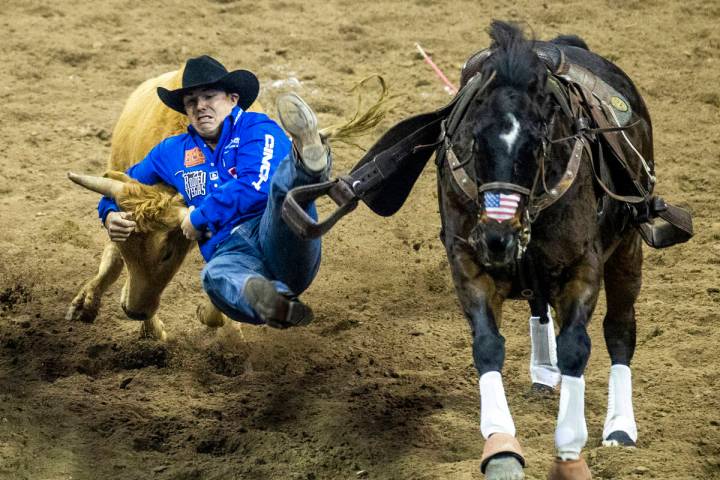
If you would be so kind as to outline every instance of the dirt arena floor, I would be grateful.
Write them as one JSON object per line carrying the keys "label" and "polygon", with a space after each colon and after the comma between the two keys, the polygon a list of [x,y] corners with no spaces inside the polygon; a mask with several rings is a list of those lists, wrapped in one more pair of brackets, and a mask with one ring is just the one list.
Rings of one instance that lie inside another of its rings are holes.
{"label": "dirt arena floor", "polygon": [[[0,199],[0,478],[44,480],[119,479],[415,479],[478,479],[483,440],[479,432],[479,396],[468,327],[458,307],[439,233],[434,167],[430,164],[401,213],[384,220],[361,207],[325,237],[323,266],[305,297],[318,315],[309,328],[282,331],[234,324],[213,332],[195,320],[195,307],[203,296],[199,282],[202,258],[195,249],[164,295],[159,313],[171,338],[165,345],[138,338],[140,324],[126,319],[118,303],[121,281],[110,289],[94,325],[65,321],[66,307],[84,281],[95,273],[106,236],[96,217],[97,196],[67,181],[67,170],[102,173],[109,154],[110,133],[127,96],[142,80],[179,67],[187,57],[208,52],[232,67],[250,68],[261,78],[261,101],[272,108],[279,93],[295,89],[317,109],[323,126],[339,122],[355,109],[354,84],[369,74],[384,74],[396,97],[384,123],[361,143],[367,147],[388,126],[409,115],[437,108],[450,100],[433,74],[416,54],[414,41],[423,44],[455,83],[466,56],[489,43],[485,31],[492,18],[525,21],[539,39],[575,32],[631,75],[648,103],[654,125],[659,192],[672,201],[687,202],[694,214],[696,236],[690,243],[662,251],[646,250],[644,285],[638,305],[638,347],[634,362],[634,402],[640,435],[636,451],[600,448],[609,366],[600,326],[605,306],[599,304],[590,330],[595,348],[586,374],[587,458],[595,479],[720,479],[720,195],[720,3],[697,0],[515,1],[356,1],[234,0],[164,1],[10,0],[0,10],[0,31],[3,38],[0,92],[2,117]],[[552,459],[558,396],[539,398],[529,394],[527,306],[510,302],[502,333],[507,337],[506,391],[528,462],[527,478],[544,479]],[[347,171],[363,153],[356,147],[335,147],[337,174]]]}

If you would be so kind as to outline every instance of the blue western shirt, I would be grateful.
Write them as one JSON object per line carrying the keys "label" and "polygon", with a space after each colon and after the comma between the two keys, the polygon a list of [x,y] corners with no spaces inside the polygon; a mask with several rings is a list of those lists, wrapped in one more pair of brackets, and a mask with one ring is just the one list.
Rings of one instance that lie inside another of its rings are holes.
{"label": "blue western shirt", "polygon": [[[211,150],[191,125],[188,132],[165,139],[150,151],[146,157],[127,171],[129,176],[145,184],[163,182],[172,186],[183,196],[187,205],[196,207],[189,218],[196,230],[213,232],[212,238],[199,241],[200,250],[206,262],[211,258],[216,248],[230,233],[235,226],[251,218],[263,214],[268,198],[270,179],[280,163],[290,152],[291,143],[281,128],[265,114],[245,111],[236,106],[223,123],[221,136],[215,149]],[[108,213],[120,210],[112,199],[103,196],[98,206],[98,212],[103,223]]]}

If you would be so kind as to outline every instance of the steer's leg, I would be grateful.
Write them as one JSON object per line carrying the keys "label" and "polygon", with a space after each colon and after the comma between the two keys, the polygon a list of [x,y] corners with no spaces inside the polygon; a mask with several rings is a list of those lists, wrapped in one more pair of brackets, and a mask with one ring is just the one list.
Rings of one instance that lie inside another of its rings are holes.
{"label": "steer's leg", "polygon": [[607,313],[603,322],[605,340],[611,360],[608,396],[608,409],[603,432],[603,446],[621,446],[634,447],[637,440],[637,432],[632,403],[632,388],[630,364],[634,353],[636,341],[636,323],[634,305],[641,287],[642,249],[640,237],[634,230],[616,250],[605,265],[604,277],[607,302]]}
{"label": "steer's leg", "polygon": [[587,440],[587,430],[584,412],[584,396],[585,384],[583,374],[590,356],[591,341],[586,328],[597,301],[600,281],[600,259],[594,256],[586,259],[570,273],[571,280],[563,286],[559,295],[553,299],[560,322],[561,328],[557,340],[558,365],[562,376],[557,424],[555,435],[556,453],[556,461],[549,475],[550,480],[570,478],[581,480],[590,479],[590,471],[580,454]]}
{"label": "steer's leg", "polygon": [[96,318],[100,305],[102,296],[109,287],[116,281],[122,270],[124,263],[120,252],[115,243],[110,241],[106,243],[103,252],[97,275],[86,283],[80,290],[76,296],[72,301],[66,315],[66,320],[79,320],[90,323]]}

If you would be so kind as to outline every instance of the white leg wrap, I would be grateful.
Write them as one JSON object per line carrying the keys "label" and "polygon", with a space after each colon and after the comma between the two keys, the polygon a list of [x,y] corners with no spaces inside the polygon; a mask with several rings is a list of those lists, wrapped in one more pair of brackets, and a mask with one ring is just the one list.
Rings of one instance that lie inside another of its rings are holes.
{"label": "white leg wrap", "polygon": [[563,375],[561,386],[558,419],[555,437],[557,456],[563,460],[575,460],[579,458],[581,451],[587,440],[588,436],[584,413],[584,392],[585,386],[584,377],[577,378]]}
{"label": "white leg wrap", "polygon": [[557,353],[556,342],[553,321],[548,310],[549,323],[542,325],[539,317],[529,317],[530,328],[531,350],[530,370],[531,382],[549,386],[555,388],[560,381],[561,374],[557,365]]}
{"label": "white leg wrap", "polygon": [[479,384],[481,400],[481,433],[486,440],[491,434],[500,432],[509,434],[515,436],[516,431],[512,417],[510,413],[506,398],[500,372],[492,371],[484,374],[480,377]]}
{"label": "white leg wrap", "polygon": [[608,393],[608,408],[603,433],[603,439],[607,439],[610,434],[616,431],[624,431],[635,443],[637,440],[637,427],[635,422],[632,401],[632,387],[631,370],[627,365],[612,365],[610,372]]}

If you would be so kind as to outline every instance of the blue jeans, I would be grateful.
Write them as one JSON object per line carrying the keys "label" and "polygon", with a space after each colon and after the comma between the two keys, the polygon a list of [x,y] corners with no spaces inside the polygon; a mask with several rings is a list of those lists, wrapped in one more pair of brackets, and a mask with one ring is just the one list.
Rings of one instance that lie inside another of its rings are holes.
{"label": "blue jeans", "polygon": [[[318,271],[321,257],[321,239],[303,240],[290,229],[281,217],[282,204],[288,191],[298,186],[316,183],[325,178],[312,176],[296,166],[292,151],[280,164],[271,181],[269,199],[263,214],[246,221],[236,227],[228,238],[221,243],[203,270],[201,276],[203,287],[215,306],[233,320],[254,324],[265,323],[248,304],[243,294],[245,284],[250,278],[260,276],[272,281],[278,292],[292,296],[300,295],[310,284]],[[304,208],[313,218],[317,220],[316,206],[312,203]]]}

